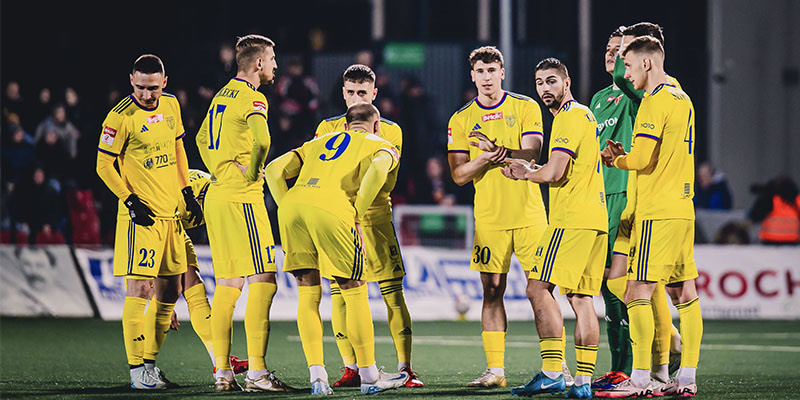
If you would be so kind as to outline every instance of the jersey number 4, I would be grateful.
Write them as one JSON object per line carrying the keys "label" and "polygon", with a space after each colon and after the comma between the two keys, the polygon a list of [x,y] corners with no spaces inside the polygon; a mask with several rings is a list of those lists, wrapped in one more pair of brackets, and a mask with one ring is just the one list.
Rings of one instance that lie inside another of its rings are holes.
{"label": "jersey number 4", "polygon": [[[351,138],[349,134],[345,132],[341,132],[328,140],[325,144],[326,149],[330,150],[335,152],[332,154],[329,153],[327,154],[324,153],[319,156],[320,160],[325,161],[331,161],[341,156],[346,149],[350,142]],[[342,140],[338,141],[341,136]]]}
{"label": "jersey number 4", "polygon": [[[219,142],[221,133],[222,121],[222,117],[227,106],[222,104],[211,105],[213,106],[209,110],[209,128],[210,140],[209,144],[208,149],[219,149]],[[214,139],[214,132],[215,128],[214,121],[216,116],[217,122],[218,120],[216,128],[217,133],[216,142]]]}
{"label": "jersey number 4", "polygon": [[690,109],[689,118],[687,124],[687,129],[684,140],[688,145],[688,154],[692,154],[693,150],[693,129],[692,116],[692,112]]}

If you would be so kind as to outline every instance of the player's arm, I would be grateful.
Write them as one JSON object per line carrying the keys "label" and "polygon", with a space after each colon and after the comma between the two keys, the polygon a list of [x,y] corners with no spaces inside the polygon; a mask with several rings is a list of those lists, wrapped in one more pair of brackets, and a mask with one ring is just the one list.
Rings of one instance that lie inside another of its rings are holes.
{"label": "player's arm", "polygon": [[562,179],[573,156],[563,151],[552,151],[547,163],[542,166],[536,165],[530,167],[524,162],[515,160],[502,171],[504,175],[512,179],[524,179],[536,183],[551,183],[556,182]]}
{"label": "player's arm", "polygon": [[625,96],[638,103],[642,100],[644,92],[643,90],[635,90],[631,81],[625,78],[625,70],[624,61],[618,53],[616,59],[612,76],[614,84],[622,91]]}
{"label": "player's arm", "polygon": [[268,153],[271,142],[265,115],[258,113],[252,113],[247,119],[248,126],[253,133],[254,143],[250,156],[250,162],[245,177],[248,181],[253,182],[258,181],[260,171],[264,164]]}
{"label": "player's arm", "polygon": [[131,192],[123,181],[120,175],[114,166],[114,163],[117,157],[103,152],[98,151],[96,170],[97,174],[106,185],[118,198],[124,200],[133,193]]}
{"label": "player's arm", "polygon": [[457,185],[462,186],[471,181],[476,177],[481,174],[490,166],[494,163],[501,163],[506,157],[508,150],[501,146],[497,146],[495,151],[483,153],[473,160],[470,160],[468,153],[458,153],[452,152],[448,153],[448,160],[450,167],[452,179]]}
{"label": "player's arm", "polygon": [[[607,166],[628,170],[642,170],[649,166],[655,157],[655,150],[659,140],[659,137],[643,134],[637,134],[634,139],[631,153],[626,153],[620,142],[607,141],[608,146],[604,151],[603,158]],[[609,158],[612,161],[608,163]]]}
{"label": "player's arm", "polygon": [[280,206],[282,199],[289,190],[286,180],[298,176],[302,165],[302,159],[297,151],[293,150],[286,153],[269,163],[266,167],[264,174],[270,192],[277,205]]}
{"label": "player's arm", "polygon": [[209,127],[209,123],[208,116],[206,116],[196,136],[196,144],[202,160],[205,165],[207,170],[212,173],[211,164],[209,156],[209,142],[210,138]]}
{"label": "player's arm", "polygon": [[178,179],[186,208],[186,210],[189,214],[189,222],[193,224],[199,223],[203,218],[203,211],[201,206],[195,197],[194,193],[189,181],[189,174],[188,161],[183,144],[183,135],[176,140],[176,161],[178,173]]}
{"label": "player's arm", "polygon": [[387,178],[389,172],[395,165],[395,157],[387,150],[377,151],[361,182],[354,205],[356,210],[356,219],[365,214],[367,210],[374,200]]}

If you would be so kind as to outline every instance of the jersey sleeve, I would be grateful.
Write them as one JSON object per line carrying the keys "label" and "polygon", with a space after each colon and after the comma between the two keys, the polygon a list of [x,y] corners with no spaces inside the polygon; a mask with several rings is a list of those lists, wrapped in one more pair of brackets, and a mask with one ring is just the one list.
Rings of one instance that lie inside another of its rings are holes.
{"label": "jersey sleeve", "polygon": [[98,151],[114,156],[119,156],[127,140],[130,131],[127,119],[122,115],[112,111],[107,116],[102,125],[102,130],[98,147]]}
{"label": "jersey sleeve", "polygon": [[532,135],[538,135],[543,137],[543,126],[541,109],[536,101],[531,100],[523,102],[522,121],[522,126],[521,124],[522,131],[521,136]]}
{"label": "jersey sleeve", "polygon": [[451,118],[448,124],[448,129],[447,133],[448,137],[447,146],[448,153],[469,153],[469,149],[467,141],[467,133],[464,127],[464,123],[463,118],[460,118],[458,114],[454,114]]}
{"label": "jersey sleeve", "polygon": [[400,154],[402,153],[402,130],[399,125],[395,124],[391,125],[387,124],[389,132],[384,138],[391,143]]}
{"label": "jersey sleeve", "polygon": [[180,105],[177,99],[174,99],[174,105],[176,122],[175,127],[176,136],[176,140],[184,138],[186,134],[182,118],[181,110]]}
{"label": "jersey sleeve", "polygon": [[582,136],[581,134],[580,123],[576,118],[584,118],[583,113],[576,110],[565,114],[563,119],[559,119],[558,124],[553,123],[553,128],[551,134],[551,152],[560,151],[569,154],[572,158],[576,158],[576,152],[579,147]]}
{"label": "jersey sleeve", "polygon": [[647,101],[643,101],[638,111],[633,129],[633,137],[634,141],[638,137],[643,137],[659,141],[661,138],[665,122],[665,116],[656,103],[658,99],[654,98],[648,98]]}
{"label": "jersey sleeve", "polygon": [[394,170],[399,165],[400,155],[399,151],[395,147],[392,143],[387,140],[382,140],[376,144],[376,147],[371,157],[373,157],[382,151],[387,152],[392,158],[392,165],[389,170],[390,171]]}
{"label": "jersey sleeve", "polygon": [[266,121],[267,117],[268,107],[268,103],[264,95],[259,92],[255,92],[254,95],[247,99],[247,104],[244,104],[242,108],[243,116],[244,120],[247,120],[250,116],[257,115],[261,115]]}
{"label": "jersey sleeve", "polygon": [[327,121],[323,120],[319,124],[316,129],[314,137],[315,138],[319,137],[327,133],[328,133],[329,130]]}

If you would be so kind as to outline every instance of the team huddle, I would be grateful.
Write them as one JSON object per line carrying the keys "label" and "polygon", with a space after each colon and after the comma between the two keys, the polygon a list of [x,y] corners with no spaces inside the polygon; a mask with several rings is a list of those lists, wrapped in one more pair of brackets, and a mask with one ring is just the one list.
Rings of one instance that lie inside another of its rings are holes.
{"label": "team huddle", "polygon": [[[105,119],[98,148],[97,173],[120,200],[114,252],[114,275],[125,277],[126,293],[122,320],[124,341],[133,389],[163,389],[174,385],[156,365],[156,358],[173,321],[175,303],[182,294],[188,305],[192,326],[210,354],[215,391],[296,392],[266,367],[270,307],[276,291],[276,249],[264,201],[264,182],[277,205],[284,271],[291,272],[298,285],[297,326],[309,372],[311,394],[329,395],[335,387],[357,386],[366,395],[395,388],[425,386],[411,367],[412,321],[403,294],[404,267],[392,221],[391,194],[396,182],[402,147],[402,131],[397,124],[382,118],[372,103],[376,97],[375,74],[365,65],[353,64],[342,74],[346,113],[321,121],[313,139],[265,164],[270,145],[266,97],[256,89],[275,81],[275,43],[260,35],[246,35],[236,42],[237,74],[213,98],[195,141],[208,172],[189,169],[183,146],[184,131],[177,99],[163,91],[168,81],[162,61],[152,54],[137,58],[130,76],[133,93],[118,103]],[[504,361],[507,324],[503,298],[512,253],[516,255],[528,276],[527,294],[533,308],[541,349],[541,369],[528,384],[510,389],[517,396],[564,392],[567,398],[693,396],[703,326],[695,287],[693,185],[694,112],[690,98],[664,70],[663,34],[658,24],[640,23],[611,33],[604,61],[614,83],[596,94],[588,108],[573,99],[567,66],[553,57],[541,61],[533,72],[538,96],[553,116],[547,163],[541,163],[544,133],[540,104],[529,97],[503,90],[503,55],[492,45],[473,50],[468,59],[478,96],[454,113],[448,125],[448,159],[453,180],[460,185],[473,182],[475,229],[470,269],[479,271],[483,288],[482,339],[488,368],[467,387],[506,387]],[[385,303],[398,363],[396,374],[377,369],[373,324],[365,282],[377,282]],[[344,367],[342,378],[330,385],[323,358],[323,328],[319,310],[323,277],[330,282],[333,330]],[[184,229],[206,224],[216,283],[213,304],[209,304],[192,244]],[[592,382],[599,342],[599,328],[592,297],[603,293],[612,363],[610,372]],[[553,291],[557,285],[576,315],[575,343],[576,373],[573,377],[565,363],[566,331]],[[231,355],[233,313],[246,279],[248,286],[244,325],[247,345],[247,361]],[[672,324],[667,295],[680,313],[680,334]],[[538,183],[549,186],[549,213],[545,208]],[[241,387],[236,374],[247,374]]]}

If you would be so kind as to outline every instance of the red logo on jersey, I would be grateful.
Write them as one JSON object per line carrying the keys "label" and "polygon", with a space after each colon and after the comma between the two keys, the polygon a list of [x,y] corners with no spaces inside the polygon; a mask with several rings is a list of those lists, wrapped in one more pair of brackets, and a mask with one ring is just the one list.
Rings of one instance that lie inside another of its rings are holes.
{"label": "red logo on jersey", "polygon": [[108,135],[112,138],[115,138],[117,131],[117,130],[107,126],[105,126],[103,132]]}
{"label": "red logo on jersey", "polygon": [[159,122],[164,121],[164,117],[163,114],[156,114],[158,115],[153,115],[146,118],[147,125],[148,124],[150,124]]}
{"label": "red logo on jersey", "polygon": [[482,118],[482,122],[484,122],[503,119],[503,113],[501,112],[495,112],[497,113],[492,113],[483,115]]}
{"label": "red logo on jersey", "polygon": [[255,111],[266,112],[267,108],[266,104],[264,102],[258,101],[253,101],[253,108]]}
{"label": "red logo on jersey", "polygon": [[619,102],[622,97],[622,95],[618,95],[620,96],[610,96],[607,98],[607,102],[612,102],[612,100],[615,104],[619,104]]}

